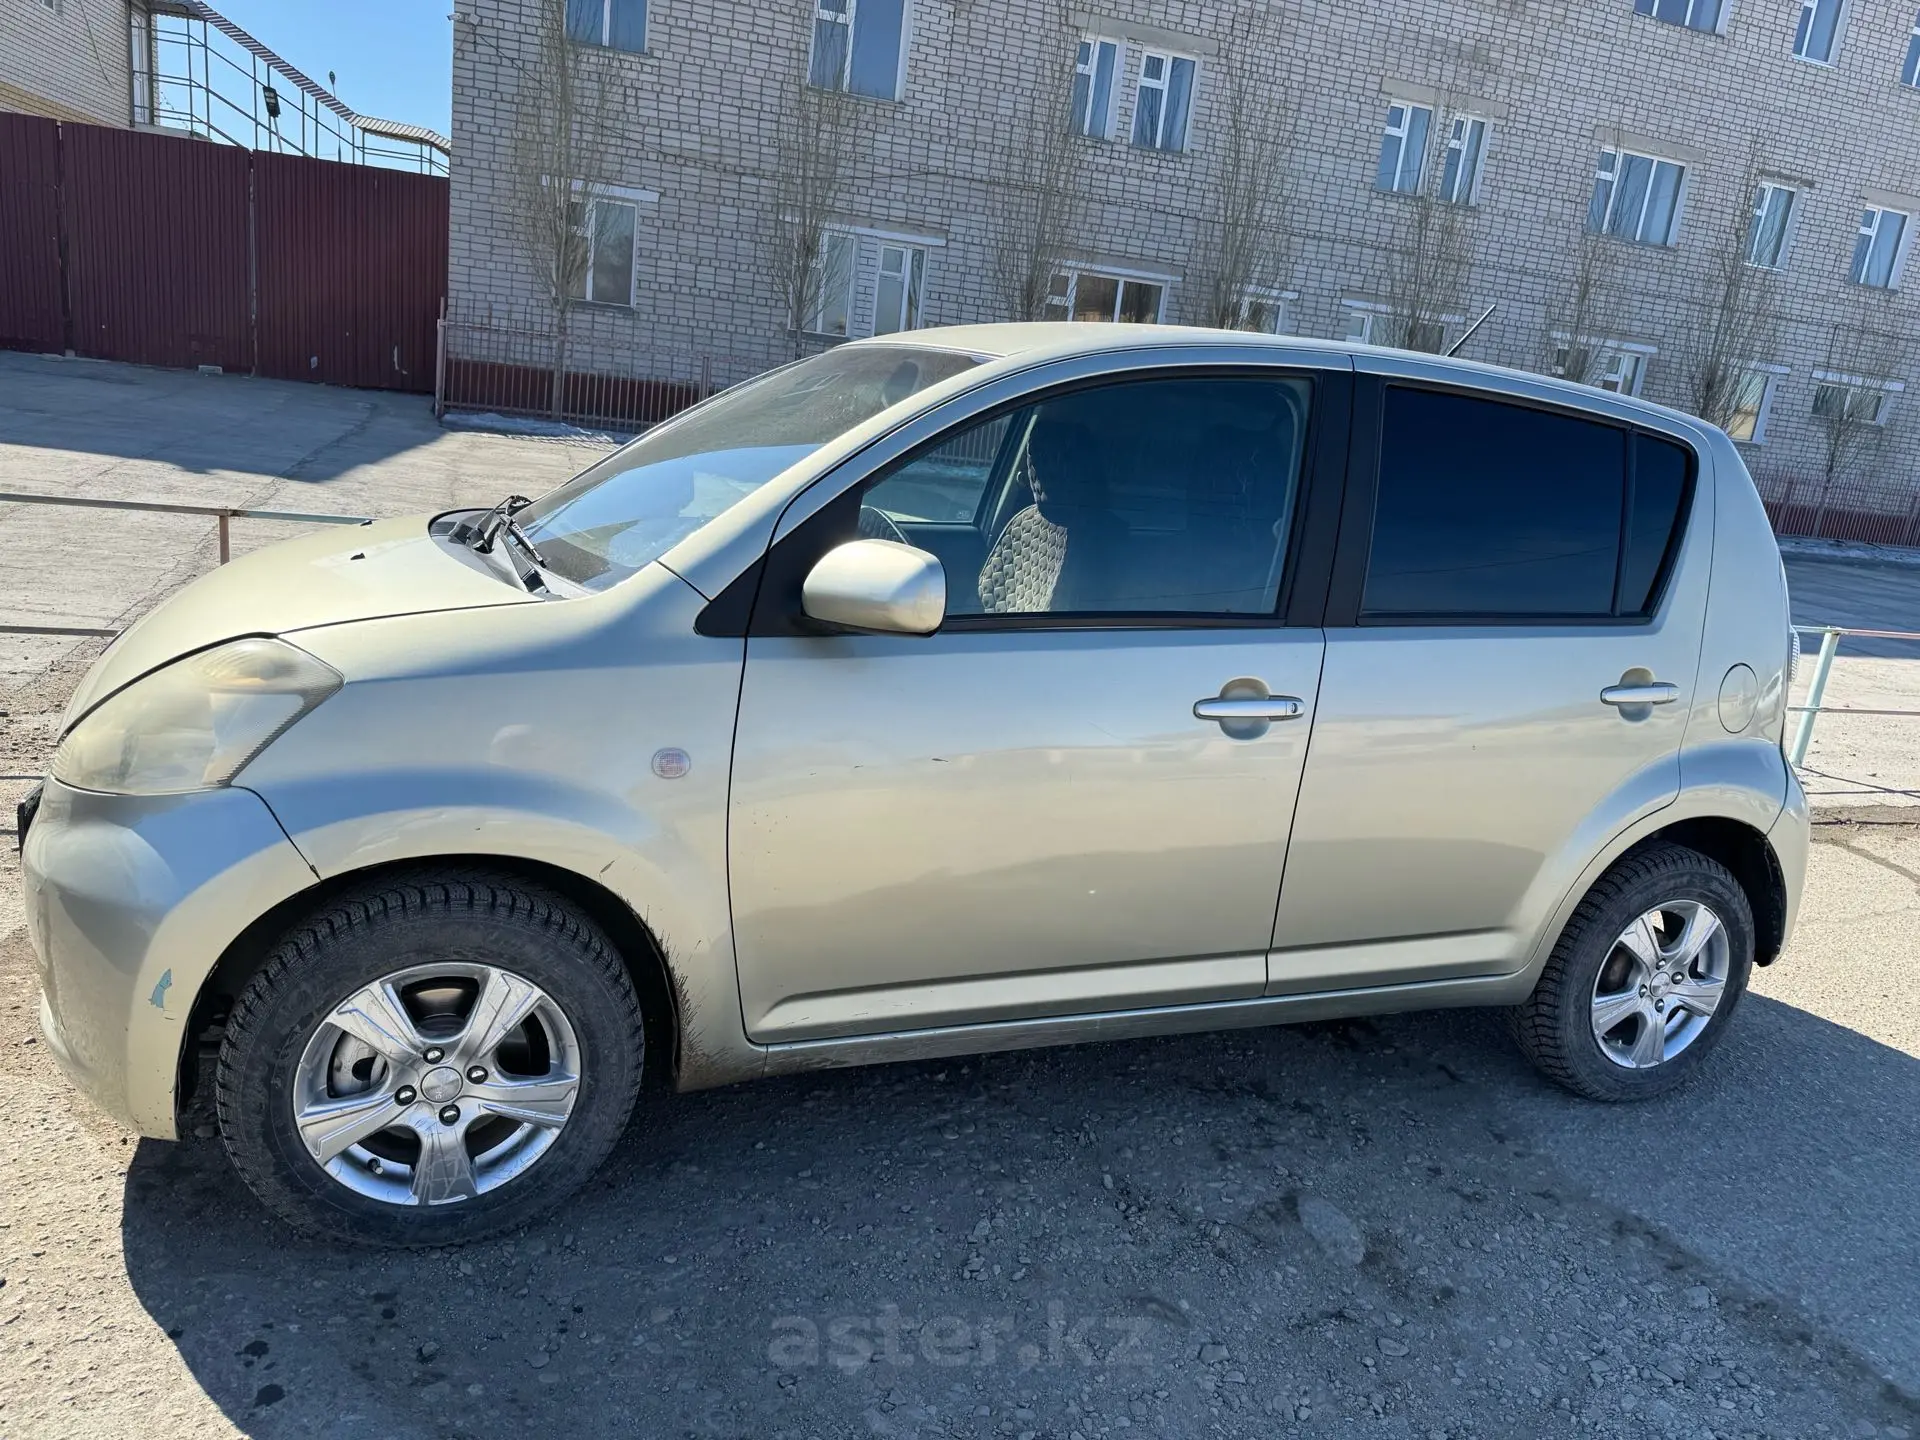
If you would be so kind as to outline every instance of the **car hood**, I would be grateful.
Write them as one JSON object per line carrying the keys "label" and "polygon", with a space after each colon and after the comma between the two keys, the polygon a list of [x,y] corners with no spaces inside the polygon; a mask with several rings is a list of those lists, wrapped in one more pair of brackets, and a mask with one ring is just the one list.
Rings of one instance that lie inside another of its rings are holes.
{"label": "car hood", "polygon": [[472,551],[428,533],[429,517],[422,516],[352,527],[333,527],[252,552],[201,577],[156,607],[116,638],[83,680],[67,706],[62,731],[99,702],[128,683],[178,657],[233,638],[256,635],[289,635],[304,629],[414,613],[539,602],[536,597],[519,590]]}

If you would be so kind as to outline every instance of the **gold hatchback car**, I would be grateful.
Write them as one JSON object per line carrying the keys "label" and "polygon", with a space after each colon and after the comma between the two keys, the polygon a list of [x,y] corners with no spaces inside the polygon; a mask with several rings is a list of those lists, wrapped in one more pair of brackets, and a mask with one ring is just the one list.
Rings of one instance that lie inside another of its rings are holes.
{"label": "gold hatchback car", "polygon": [[23,811],[24,876],[48,1039],[67,1071],[102,1107],[145,1135],[170,1138],[196,1076],[209,1075],[227,1151],[258,1197],[293,1224],[353,1241],[442,1245],[517,1225],[569,1195],[609,1153],[647,1069],[685,1090],[818,1067],[1439,1006],[1509,1006],[1520,1046],[1553,1080],[1597,1100],[1655,1096],[1695,1072],[1723,1034],[1754,966],[1776,958],[1792,926],[1809,843],[1805,799],[1781,750],[1791,643],[1783,568],[1749,474],[1721,431],[1665,409],[1531,375],[1365,347],[1168,328],[1038,324],[934,330],[845,345],[743,384],[648,432],[541,499],[315,535],[248,556],[192,584],[109,647],[72,699],[48,780]]}

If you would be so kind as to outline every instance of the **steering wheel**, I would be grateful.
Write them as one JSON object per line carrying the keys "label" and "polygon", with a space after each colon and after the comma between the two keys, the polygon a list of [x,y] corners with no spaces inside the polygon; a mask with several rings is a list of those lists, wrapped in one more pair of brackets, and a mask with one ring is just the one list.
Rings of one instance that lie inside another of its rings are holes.
{"label": "steering wheel", "polygon": [[911,543],[897,524],[884,512],[874,506],[863,504],[860,508],[858,518],[858,530],[861,538],[888,540],[903,544]]}

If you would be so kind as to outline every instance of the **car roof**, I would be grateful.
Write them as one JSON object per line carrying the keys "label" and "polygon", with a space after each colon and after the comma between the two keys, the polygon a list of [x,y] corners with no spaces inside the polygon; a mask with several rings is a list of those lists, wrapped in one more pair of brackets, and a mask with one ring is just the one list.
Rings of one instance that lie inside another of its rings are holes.
{"label": "car roof", "polygon": [[960,325],[889,334],[854,342],[860,345],[899,345],[905,343],[962,351],[984,358],[1034,362],[1088,354],[1196,346],[1244,348],[1249,351],[1274,350],[1349,358],[1365,368],[1368,357],[1383,361],[1396,371],[1443,383],[1537,399],[1547,392],[1572,407],[1605,413],[1634,412],[1663,426],[1697,433],[1706,427],[1694,416],[1637,397],[1616,394],[1555,377],[1484,362],[1351,342],[1190,326],[1108,322],[1039,321]]}

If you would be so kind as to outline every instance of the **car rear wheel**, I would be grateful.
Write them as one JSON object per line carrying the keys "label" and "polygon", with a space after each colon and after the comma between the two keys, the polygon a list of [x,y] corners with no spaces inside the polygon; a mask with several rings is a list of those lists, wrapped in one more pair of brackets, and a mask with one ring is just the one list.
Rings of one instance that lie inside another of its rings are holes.
{"label": "car rear wheel", "polygon": [[302,1229],[364,1244],[409,1245],[460,1243],[522,1224],[562,1201],[593,1173],[621,1134],[637,1091],[643,1057],[640,1007],[623,964],[605,935],[558,896],[513,878],[476,874],[409,877],[336,900],[282,940],[235,1003],[219,1059],[216,1099],[225,1146],[244,1180],[270,1210]]}
{"label": "car rear wheel", "polygon": [[1514,1033],[1523,1051],[1551,1079],[1588,1098],[1611,1101],[1651,1098],[1687,1081],[1719,1041],[1750,976],[1754,950],[1752,914],[1745,892],[1725,868],[1695,850],[1658,842],[1627,854],[1594,885],[1570,919],[1531,996],[1512,1015]]}

